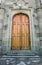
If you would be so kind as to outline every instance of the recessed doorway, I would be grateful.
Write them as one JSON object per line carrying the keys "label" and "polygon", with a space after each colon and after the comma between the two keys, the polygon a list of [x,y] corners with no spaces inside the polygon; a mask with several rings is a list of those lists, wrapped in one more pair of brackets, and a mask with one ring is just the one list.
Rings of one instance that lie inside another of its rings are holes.
{"label": "recessed doorway", "polygon": [[12,17],[12,32],[11,45],[11,49],[15,50],[13,49],[17,50],[20,49],[18,50],[22,49],[20,50],[24,49],[22,50],[30,49],[30,27],[29,20],[29,16],[23,13],[19,13],[15,15]]}

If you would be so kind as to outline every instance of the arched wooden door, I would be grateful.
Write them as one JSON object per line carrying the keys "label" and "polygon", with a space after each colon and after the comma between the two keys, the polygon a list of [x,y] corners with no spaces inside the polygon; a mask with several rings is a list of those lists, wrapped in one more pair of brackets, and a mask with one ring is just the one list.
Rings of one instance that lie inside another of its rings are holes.
{"label": "arched wooden door", "polygon": [[11,48],[14,49],[30,49],[30,30],[29,26],[30,28],[29,23],[29,17],[27,15],[23,14],[19,13],[21,14],[15,14],[17,15],[13,16],[12,23],[12,35]]}

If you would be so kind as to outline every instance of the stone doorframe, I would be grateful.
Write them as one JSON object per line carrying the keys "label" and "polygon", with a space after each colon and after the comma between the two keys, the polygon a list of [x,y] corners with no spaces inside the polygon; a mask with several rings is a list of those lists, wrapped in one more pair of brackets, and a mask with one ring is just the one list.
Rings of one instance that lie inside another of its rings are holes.
{"label": "stone doorframe", "polygon": [[23,13],[28,15],[29,16],[30,26],[30,39],[31,51],[33,48],[34,42],[33,38],[34,40],[34,28],[33,19],[33,15],[32,17],[33,13],[33,10],[31,9],[27,9],[29,10],[11,10],[11,16],[10,29],[10,33],[11,31],[10,36],[10,41],[9,48],[11,51],[11,38],[12,30],[11,32],[12,28],[12,19],[13,15],[17,14],[18,13]]}
{"label": "stone doorframe", "polygon": [[[19,10],[16,10],[12,9],[14,10],[9,10],[9,8],[7,13],[9,16],[7,20],[8,22],[8,33],[7,31],[8,36],[6,36],[5,34],[6,40],[7,42],[3,44],[3,48],[4,50],[4,46],[6,46],[5,49],[6,51],[10,51],[11,49],[11,40],[12,28],[12,19],[13,15],[17,14],[18,13],[23,13],[28,15],[29,16],[30,26],[30,40],[31,50],[34,50],[35,48],[35,36],[34,27],[33,14],[33,9],[31,8],[26,9],[28,10],[21,10],[17,9]],[[4,38],[4,37],[3,36],[3,38]],[[8,40],[7,38],[8,37]],[[4,43],[4,40],[3,41]],[[3,51],[3,52],[4,52],[5,51]]]}

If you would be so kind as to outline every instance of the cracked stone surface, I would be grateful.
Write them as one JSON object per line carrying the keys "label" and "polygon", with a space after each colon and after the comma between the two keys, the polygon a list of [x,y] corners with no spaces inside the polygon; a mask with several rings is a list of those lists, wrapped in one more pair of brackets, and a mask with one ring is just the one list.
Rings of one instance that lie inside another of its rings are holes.
{"label": "cracked stone surface", "polygon": [[1,57],[0,55],[0,65],[42,65],[42,57],[38,56],[33,56],[21,57],[9,56],[3,56]]}

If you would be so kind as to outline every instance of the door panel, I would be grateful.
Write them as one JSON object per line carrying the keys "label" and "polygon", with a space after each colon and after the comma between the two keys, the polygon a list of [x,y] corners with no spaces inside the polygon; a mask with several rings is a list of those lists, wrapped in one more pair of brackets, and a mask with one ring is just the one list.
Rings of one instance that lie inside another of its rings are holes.
{"label": "door panel", "polygon": [[17,15],[17,16],[13,18],[12,25],[12,43],[11,46],[12,44],[12,49],[20,49],[20,16]]}
{"label": "door panel", "polygon": [[27,16],[23,14],[18,14],[15,16],[14,17],[12,21],[12,40],[11,45],[12,49],[30,49],[30,41],[29,43],[30,39],[30,35],[29,24],[29,20],[28,16]]}

